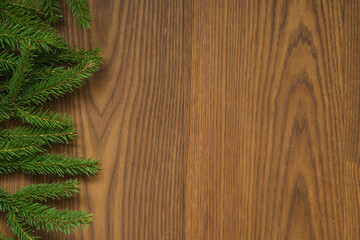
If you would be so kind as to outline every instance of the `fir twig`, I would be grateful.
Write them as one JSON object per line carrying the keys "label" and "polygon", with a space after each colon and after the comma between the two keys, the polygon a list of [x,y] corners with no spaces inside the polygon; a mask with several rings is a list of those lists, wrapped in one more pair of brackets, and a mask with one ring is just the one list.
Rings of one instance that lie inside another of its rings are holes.
{"label": "fir twig", "polygon": [[[50,110],[43,110],[42,104],[46,101],[55,99],[83,85],[85,80],[98,70],[103,58],[99,57],[100,49],[88,50],[71,48],[50,24],[54,24],[62,17],[59,0],[1,0],[0,5],[0,153],[0,174],[7,174],[17,171],[27,174],[64,176],[89,175],[95,174],[99,171],[98,160],[90,158],[67,156],[65,154],[53,155],[46,153],[46,148],[58,143],[67,143],[75,138],[76,132],[70,117]],[[78,192],[78,182],[76,179],[62,182],[47,183],[27,186],[12,194],[0,186],[0,211],[6,213],[7,223],[16,238],[30,240],[40,238],[35,235],[34,229],[67,233],[88,226],[92,220],[92,215],[82,211],[61,210],[44,204],[47,200],[69,197]],[[68,0],[71,10],[75,16],[79,25],[85,28],[90,27],[91,16],[86,0]],[[0,239],[11,239],[0,233]]]}
{"label": "fir twig", "polygon": [[49,52],[54,48],[66,48],[67,44],[63,41],[62,37],[59,36],[53,28],[48,31],[44,31],[35,29],[22,25],[4,22],[0,22],[0,47],[5,49],[9,47],[10,49],[15,50],[19,50],[21,45],[26,45],[29,41],[33,45],[39,50]]}
{"label": "fir twig", "polygon": [[[43,13],[39,10],[36,10],[37,13],[34,12],[36,8],[32,7],[25,7],[23,5],[28,3],[29,6],[30,2],[29,1],[19,2],[16,4],[13,3],[16,1],[10,0],[5,0],[0,2],[0,20],[18,25],[27,26],[25,27],[41,30],[46,30],[50,28],[47,24],[43,23],[40,17]],[[35,14],[28,14],[33,13]]]}
{"label": "fir twig", "polygon": [[46,150],[42,147],[45,143],[39,140],[27,140],[19,141],[15,140],[11,140],[9,141],[4,141],[0,142],[0,161],[10,161],[15,157],[17,158],[26,156],[30,156],[40,152],[44,152]]}
{"label": "fir twig", "polygon": [[74,89],[79,87],[83,85],[83,79],[90,77],[92,73],[98,70],[99,66],[99,62],[95,60],[91,59],[86,59],[81,63],[73,67],[72,67],[61,73],[56,72],[46,81],[42,81],[26,89],[20,101],[26,104],[34,103],[35,104],[40,104],[47,100],[52,100],[53,98],[57,98],[63,95],[68,92],[72,92]]}
{"label": "fir twig", "polygon": [[61,10],[58,2],[54,0],[41,0],[41,4],[43,8],[44,14],[45,12],[45,17],[50,24],[55,24],[59,21],[57,20],[62,17]]}
{"label": "fir twig", "polygon": [[31,203],[19,209],[19,214],[24,220],[28,225],[41,229],[48,231],[60,231],[66,234],[73,231],[77,228],[82,229],[82,225],[86,227],[91,223],[92,219],[91,220],[92,214],[87,214],[86,211],[80,211],[60,210],[55,208],[51,208],[45,205],[38,203]]}
{"label": "fir twig", "polygon": [[9,87],[9,91],[8,98],[10,99],[10,103],[14,101],[17,94],[24,79],[29,63],[30,51],[31,47],[29,41],[26,45],[21,48],[22,51],[20,57],[17,62],[17,66],[14,72],[13,76],[10,80]]}
{"label": "fir twig", "polygon": [[85,28],[90,28],[91,26],[91,22],[92,16],[90,15],[88,6],[86,0],[68,0],[69,4],[74,16],[76,16],[77,23],[81,26]]}
{"label": "fir twig", "polygon": [[0,141],[16,140],[19,141],[26,139],[27,140],[39,140],[50,145],[53,143],[69,143],[69,140],[75,139],[76,134],[76,130],[70,127],[69,128],[53,129],[46,129],[37,127],[29,126],[18,126],[13,128],[0,130]]}
{"label": "fir twig", "polygon": [[17,57],[15,54],[7,50],[2,50],[4,51],[0,52],[0,74],[2,74],[14,71],[16,65]]}
{"label": "fir twig", "polygon": [[5,162],[0,160],[0,173],[5,174],[11,173],[16,171],[20,171],[29,174],[52,175],[57,175],[62,177],[66,175],[72,175],[70,176],[81,175],[86,175],[86,176],[95,174],[99,171],[98,162],[96,159],[79,157],[79,158],[72,156],[66,156],[63,154],[58,155],[54,155],[44,154],[46,155],[41,155],[24,157],[15,161]]}
{"label": "fir twig", "polygon": [[69,180],[62,182],[47,183],[41,184],[31,185],[23,188],[17,191],[14,195],[15,198],[20,199],[27,201],[39,201],[44,202],[48,199],[55,199],[59,200],[60,198],[73,196],[73,193],[78,193],[78,179]]}
{"label": "fir twig", "polygon": [[[28,108],[24,107],[24,108],[19,107],[17,108],[16,109],[16,115],[25,123],[27,123],[36,126],[48,128],[58,128],[58,129],[70,127],[72,125],[72,121],[71,118],[67,117],[66,116],[56,112],[54,112],[50,110],[42,111],[42,109],[41,108],[29,107]],[[1,112],[0,115],[1,117]]]}
{"label": "fir twig", "polygon": [[8,224],[12,232],[17,236],[19,240],[31,240],[35,239],[35,236],[31,235],[35,232],[28,227],[27,227],[23,221],[17,217],[15,211],[12,210],[8,212],[7,217]]}

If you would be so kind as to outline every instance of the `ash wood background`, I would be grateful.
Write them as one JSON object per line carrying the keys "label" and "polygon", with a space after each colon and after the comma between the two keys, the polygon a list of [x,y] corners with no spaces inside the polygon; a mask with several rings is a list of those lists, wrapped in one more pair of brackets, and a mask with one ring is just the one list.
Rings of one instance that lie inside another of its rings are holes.
{"label": "ash wood background", "polygon": [[[160,239],[360,239],[360,126],[360,44],[359,25],[360,3],[355,0],[324,1],[310,0],[245,1],[231,0],[90,0],[91,12],[96,16],[91,31],[79,31],[67,8],[65,19],[59,30],[71,43],[88,48],[103,45],[105,62],[100,72],[81,90],[49,106],[61,111],[72,113],[79,131],[79,139],[70,146],[59,146],[57,150],[101,159],[102,171],[97,177],[82,178],[80,195],[75,198],[53,204],[64,207],[88,209],[95,214],[93,227],[67,236],[43,234],[47,239]],[[12,180],[14,175],[1,177],[1,183],[12,190],[30,183],[54,180],[17,174],[17,181]]]}

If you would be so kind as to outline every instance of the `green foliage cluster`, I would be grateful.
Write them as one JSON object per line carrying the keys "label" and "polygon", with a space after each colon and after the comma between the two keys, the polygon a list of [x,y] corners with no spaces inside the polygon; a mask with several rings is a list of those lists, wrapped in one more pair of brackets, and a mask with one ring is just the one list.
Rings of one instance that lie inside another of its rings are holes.
{"label": "green foliage cluster", "polygon": [[[99,169],[96,159],[68,156],[64,154],[54,155],[47,153],[49,147],[59,143],[67,143],[77,137],[71,117],[53,111],[44,109],[43,104],[47,101],[56,99],[83,85],[85,80],[98,70],[102,60],[99,54],[100,49],[91,50],[77,49],[69,46],[53,27],[62,16],[59,0],[0,0],[0,174],[6,174],[18,171],[28,174],[55,175],[62,177],[66,176],[89,175],[96,174]],[[14,235],[19,239],[36,239],[36,230],[66,233],[90,225],[92,215],[84,211],[62,210],[46,205],[47,200],[69,197],[78,192],[78,180],[68,180],[67,181],[27,186],[13,194],[0,187],[0,211],[6,215],[7,223]],[[90,28],[91,17],[86,0],[67,0],[71,10],[76,18],[78,25],[84,28]],[[0,235],[0,239],[7,239],[4,234]]]}

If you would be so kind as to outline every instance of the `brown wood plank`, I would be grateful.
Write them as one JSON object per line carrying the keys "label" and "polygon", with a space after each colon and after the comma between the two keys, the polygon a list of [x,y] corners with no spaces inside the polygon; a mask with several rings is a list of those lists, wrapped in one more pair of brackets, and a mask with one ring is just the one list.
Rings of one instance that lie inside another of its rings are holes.
{"label": "brown wood plank", "polygon": [[[73,115],[79,131],[79,138],[73,146],[63,148],[68,152],[88,156],[95,156],[101,160],[102,171],[97,177],[82,178],[80,196],[71,207],[89,209],[94,215],[94,223],[89,229],[64,237],[60,235],[44,235],[54,239],[183,239],[183,215],[184,181],[183,163],[184,157],[184,99],[182,71],[182,32],[183,10],[182,1],[89,1],[91,10],[95,17],[91,31],[83,31],[78,28],[66,5],[64,5],[67,13],[61,31],[65,37],[71,44],[89,48],[102,46],[105,63],[100,71],[79,91],[56,103],[56,108]],[[69,207],[69,201],[63,201],[61,207]]]}
{"label": "brown wood plank", "polygon": [[345,91],[344,96],[344,132],[345,136],[344,149],[345,165],[344,169],[345,183],[344,218],[344,230],[345,234],[344,239],[359,239],[360,235],[360,199],[359,195],[360,185],[360,171],[359,167],[360,161],[360,104],[360,38],[359,30],[360,16],[360,5],[359,1],[346,1],[343,6],[344,16],[344,37],[342,55],[344,74],[344,87]]}
{"label": "brown wood plank", "polygon": [[343,86],[341,54],[342,15],[340,1],[210,1],[193,1],[193,19],[190,122],[190,141],[187,165],[186,190],[186,239],[343,239],[344,232],[342,136]]}

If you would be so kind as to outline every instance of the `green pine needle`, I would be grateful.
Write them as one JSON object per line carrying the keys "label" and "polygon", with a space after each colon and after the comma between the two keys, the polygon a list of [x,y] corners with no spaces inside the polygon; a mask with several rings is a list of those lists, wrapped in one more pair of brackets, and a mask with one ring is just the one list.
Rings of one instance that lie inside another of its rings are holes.
{"label": "green pine needle", "polygon": [[30,28],[25,25],[14,24],[12,23],[0,22],[0,48],[9,48],[12,50],[20,50],[21,45],[25,45],[29,42],[36,47],[39,51],[50,52],[54,48],[66,48],[67,44],[63,40],[63,38],[58,35],[54,29],[48,31],[44,31]]}
{"label": "green pine needle", "polygon": [[44,144],[44,142],[36,139],[37,140],[24,140],[20,141],[16,140],[4,141],[0,142],[0,161],[10,161],[14,158],[16,158],[34,155],[34,154],[43,152],[46,150],[42,147]]}
{"label": "green pine needle", "polygon": [[66,93],[71,92],[76,88],[80,87],[84,84],[83,79],[88,78],[92,75],[91,74],[99,69],[99,62],[93,59],[85,59],[83,62],[62,72],[57,72],[52,75],[47,81],[42,81],[29,87],[25,91],[19,101],[25,103],[23,104],[28,104],[32,103],[36,104],[40,104],[48,100],[51,100],[62,96]]}
{"label": "green pine needle", "polygon": [[15,98],[17,94],[21,89],[22,82],[26,76],[28,69],[31,65],[30,64],[30,54],[31,46],[29,42],[28,43],[21,47],[21,54],[17,61],[16,62],[16,68],[13,74],[13,76],[10,80],[8,88],[9,89],[8,94],[9,92],[8,97],[10,102],[14,102]]}
{"label": "green pine needle", "polygon": [[99,170],[98,162],[96,159],[70,156],[65,156],[64,154],[56,155],[45,154],[43,155],[39,155],[24,157],[15,161],[5,162],[0,160],[0,174],[6,174],[11,173],[16,171],[20,171],[26,173],[26,174],[55,175],[62,177],[66,175],[74,176],[79,175],[92,175],[96,174]]}
{"label": "green pine needle", "polygon": [[50,110],[42,111],[42,108],[31,107],[27,108],[26,107],[22,108],[16,108],[16,114],[23,122],[24,123],[30,124],[34,126],[49,128],[67,128],[71,126],[72,126],[72,119],[64,115]]}
{"label": "green pine needle", "polygon": [[51,208],[45,205],[38,203],[30,203],[20,208],[18,213],[25,222],[30,226],[32,226],[39,230],[53,231],[58,232],[69,233],[76,230],[77,228],[82,229],[83,226],[86,227],[92,222],[92,214],[87,214],[86,211],[81,211],[60,210],[56,208]]}
{"label": "green pine needle", "polygon": [[32,185],[25,187],[17,191],[13,196],[18,199],[22,199],[28,201],[39,201],[44,202],[48,199],[56,199],[58,200],[64,197],[68,198],[69,197],[73,196],[73,193],[78,193],[78,179],[68,180],[64,182],[60,182],[48,183]]}
{"label": "green pine needle", "polygon": [[0,122],[4,122],[4,121],[8,120],[15,115],[15,108],[13,104],[9,103],[7,102],[9,101],[4,101],[4,97],[1,102],[0,100]]}
{"label": "green pine needle", "polygon": [[4,2],[8,7],[12,7],[16,9],[16,11],[20,12],[23,14],[27,14],[35,16],[43,14],[39,6],[36,1],[32,0],[5,0]]}
{"label": "green pine needle", "polygon": [[20,25],[30,28],[41,30],[48,30],[50,29],[48,25],[42,21],[41,17],[42,13],[38,6],[33,4],[35,1],[23,1],[23,2],[11,0],[4,0],[0,2],[0,20],[8,22],[13,24]]}
{"label": "green pine needle", "polygon": [[61,10],[58,2],[54,0],[41,0],[41,5],[43,6],[43,10],[45,14],[45,16],[44,16],[47,20],[48,23],[52,24],[56,24],[58,21],[58,19],[63,17],[61,13]]}
{"label": "green pine needle", "polygon": [[84,59],[92,59],[96,61],[97,62],[102,63],[102,59],[99,55],[101,48],[97,48],[93,50],[78,49],[74,48],[70,48],[68,49],[55,49],[51,53],[45,54],[40,53],[36,59],[37,64],[44,64],[42,65],[53,64],[50,66],[61,64],[67,64],[80,63],[84,61]]}
{"label": "green pine needle", "polygon": [[34,231],[27,226],[26,226],[25,222],[20,219],[21,218],[17,216],[15,211],[14,210],[10,210],[7,215],[7,219],[8,225],[13,233],[13,234],[17,236],[19,240],[32,240],[37,238],[34,235],[33,237]]}
{"label": "green pine needle", "polygon": [[15,68],[17,60],[17,56],[13,53],[7,50],[2,50],[4,51],[0,52],[0,75],[11,72],[13,72]]}
{"label": "green pine needle", "polygon": [[[98,70],[102,60],[100,53],[101,49],[89,50],[71,48],[51,25],[57,23],[62,16],[59,0],[1,0],[0,5],[0,157],[0,174],[7,174],[15,172],[38,175],[55,175],[59,177],[96,174],[100,170],[97,159],[69,156],[64,154],[54,155],[47,153],[48,148],[56,144],[67,144],[76,137],[76,130],[73,125],[72,119],[64,114],[43,108],[44,103],[63,96],[84,84],[89,77]],[[89,226],[92,221],[92,215],[83,211],[63,210],[45,205],[47,201],[71,197],[78,192],[78,179],[60,182],[46,183],[27,186],[13,194],[0,187],[0,212],[6,213],[7,223],[13,234],[18,239],[37,239],[34,229],[66,233]],[[84,28],[89,28],[92,17],[86,0],[68,0],[72,12],[76,18],[78,25]],[[12,239],[0,233],[0,239]]]}
{"label": "green pine needle", "polygon": [[49,145],[49,146],[54,143],[69,143],[69,141],[75,139],[76,134],[76,130],[72,127],[57,129],[46,129],[37,127],[29,126],[18,126],[13,128],[7,129],[0,129],[0,141],[16,140],[20,141],[24,139],[31,140],[31,139],[36,140],[40,140],[45,143]]}
{"label": "green pine needle", "polygon": [[76,16],[76,18],[78,25],[83,27],[84,28],[90,28],[91,26],[91,24],[92,16],[90,15],[88,5],[86,0],[66,0],[69,2],[70,8],[72,11],[74,16]]}

